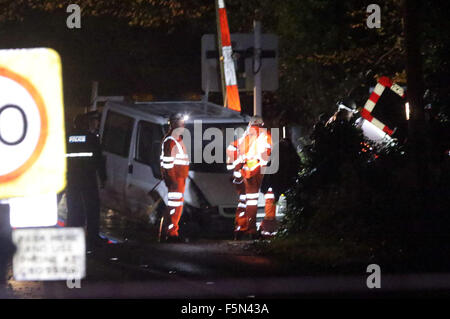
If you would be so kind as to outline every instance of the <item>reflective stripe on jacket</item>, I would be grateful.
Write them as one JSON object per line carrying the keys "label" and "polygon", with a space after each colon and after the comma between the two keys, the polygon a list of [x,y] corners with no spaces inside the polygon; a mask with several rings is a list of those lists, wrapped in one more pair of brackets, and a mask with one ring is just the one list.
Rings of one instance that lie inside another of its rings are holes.
{"label": "reflective stripe on jacket", "polygon": [[169,135],[164,138],[162,144],[161,148],[160,165],[163,172],[163,176],[165,176],[164,172],[165,173],[172,172],[168,175],[175,175],[178,177],[187,177],[190,162],[189,161],[189,157],[187,153],[183,142],[181,139],[177,139]]}
{"label": "reflective stripe on jacket", "polygon": [[257,127],[250,127],[246,132],[243,137],[238,140],[238,151],[242,158],[241,160],[244,162],[243,168],[244,172],[244,177],[249,175],[244,171],[250,172],[254,171],[263,166],[267,165],[270,157],[271,152],[272,142],[270,132],[266,129],[261,128]]}

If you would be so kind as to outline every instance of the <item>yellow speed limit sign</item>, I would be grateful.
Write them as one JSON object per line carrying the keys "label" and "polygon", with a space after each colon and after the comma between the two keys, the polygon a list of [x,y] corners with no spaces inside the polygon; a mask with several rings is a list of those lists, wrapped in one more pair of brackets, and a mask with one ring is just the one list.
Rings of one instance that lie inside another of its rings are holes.
{"label": "yellow speed limit sign", "polygon": [[38,48],[36,49],[22,49],[0,50],[0,199],[58,192],[65,187],[65,173],[66,169],[65,152],[65,139],[63,105],[61,66],[60,57],[53,49]]}

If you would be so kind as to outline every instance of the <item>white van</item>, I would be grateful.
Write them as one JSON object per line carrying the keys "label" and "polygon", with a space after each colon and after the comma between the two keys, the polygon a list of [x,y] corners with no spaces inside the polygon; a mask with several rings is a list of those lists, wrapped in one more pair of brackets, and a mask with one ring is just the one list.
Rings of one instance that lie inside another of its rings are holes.
{"label": "white van", "polygon": [[[180,113],[189,115],[186,127],[194,137],[193,127],[194,121],[201,120],[203,131],[210,127],[218,128],[224,132],[226,128],[242,128],[242,132],[247,127],[249,118],[227,108],[208,102],[116,102],[108,101],[103,109],[100,127],[100,133],[104,155],[106,159],[107,182],[100,194],[103,206],[137,216],[148,216],[151,222],[156,224],[167,200],[167,188],[161,179],[160,168],[161,140],[168,128],[168,119],[172,113]],[[191,161],[190,170],[186,185],[182,220],[194,222],[198,226],[202,226],[202,236],[205,229],[217,234],[227,232],[232,234],[234,215],[238,199],[232,181],[232,173],[226,170],[225,157],[223,163],[194,163],[190,154]],[[261,193],[259,203],[262,208],[265,204]],[[210,141],[202,141],[200,147],[204,148]],[[224,140],[223,156],[227,156],[225,150],[227,146]],[[191,153],[195,151],[195,144],[191,143],[192,148]],[[213,221],[227,221],[223,224]]]}

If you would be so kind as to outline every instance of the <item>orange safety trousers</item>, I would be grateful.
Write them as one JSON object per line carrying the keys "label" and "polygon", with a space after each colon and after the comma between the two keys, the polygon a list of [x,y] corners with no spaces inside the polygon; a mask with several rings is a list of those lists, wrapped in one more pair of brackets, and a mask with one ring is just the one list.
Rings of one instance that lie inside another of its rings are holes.
{"label": "orange safety trousers", "polygon": [[247,226],[241,231],[251,234],[255,234],[257,231],[256,221],[258,206],[259,191],[262,183],[263,175],[259,173],[249,178],[244,178],[244,183],[246,200],[245,215],[247,222]]}
{"label": "orange safety trousers", "polygon": [[164,228],[166,231],[166,235],[171,237],[174,236],[176,237],[179,236],[179,222],[182,215],[184,196],[185,184],[186,178],[182,177],[173,178],[168,176],[165,181],[168,188],[168,203],[167,207],[165,211],[164,222]]}
{"label": "orange safety trousers", "polygon": [[[252,234],[257,233],[257,228],[256,224],[257,216],[259,192],[263,175],[258,174],[250,178],[246,179],[245,178],[243,183],[239,184],[235,184],[236,190],[239,196],[238,206],[236,210],[235,225],[235,232],[244,232]],[[263,236],[273,236],[276,232],[278,225],[276,218],[276,206],[274,193],[270,187],[265,194],[265,216],[263,221],[262,221],[260,229]]]}
{"label": "orange safety trousers", "polygon": [[185,184],[189,169],[189,160],[182,139],[171,136],[166,136],[163,141],[162,146],[161,161],[162,175],[165,183],[168,189],[168,200],[166,209],[163,218],[164,218],[162,231],[164,231],[166,236],[173,237],[178,237],[179,223],[182,213],[183,208]]}
{"label": "orange safety trousers", "polygon": [[235,232],[240,232],[244,231],[248,229],[248,221],[246,215],[246,203],[245,186],[244,182],[242,178],[238,179],[235,179],[234,183],[237,194],[239,198],[238,201],[235,218]]}

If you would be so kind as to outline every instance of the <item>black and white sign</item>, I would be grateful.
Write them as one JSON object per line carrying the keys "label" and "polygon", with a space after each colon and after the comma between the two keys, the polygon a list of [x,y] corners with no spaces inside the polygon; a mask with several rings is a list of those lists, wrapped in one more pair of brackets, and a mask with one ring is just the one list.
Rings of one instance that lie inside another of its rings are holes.
{"label": "black and white sign", "polygon": [[12,235],[13,241],[17,247],[17,251],[13,259],[13,269],[14,279],[18,281],[64,280],[73,280],[85,278],[85,238],[83,228],[30,228],[28,229],[14,229]]}

